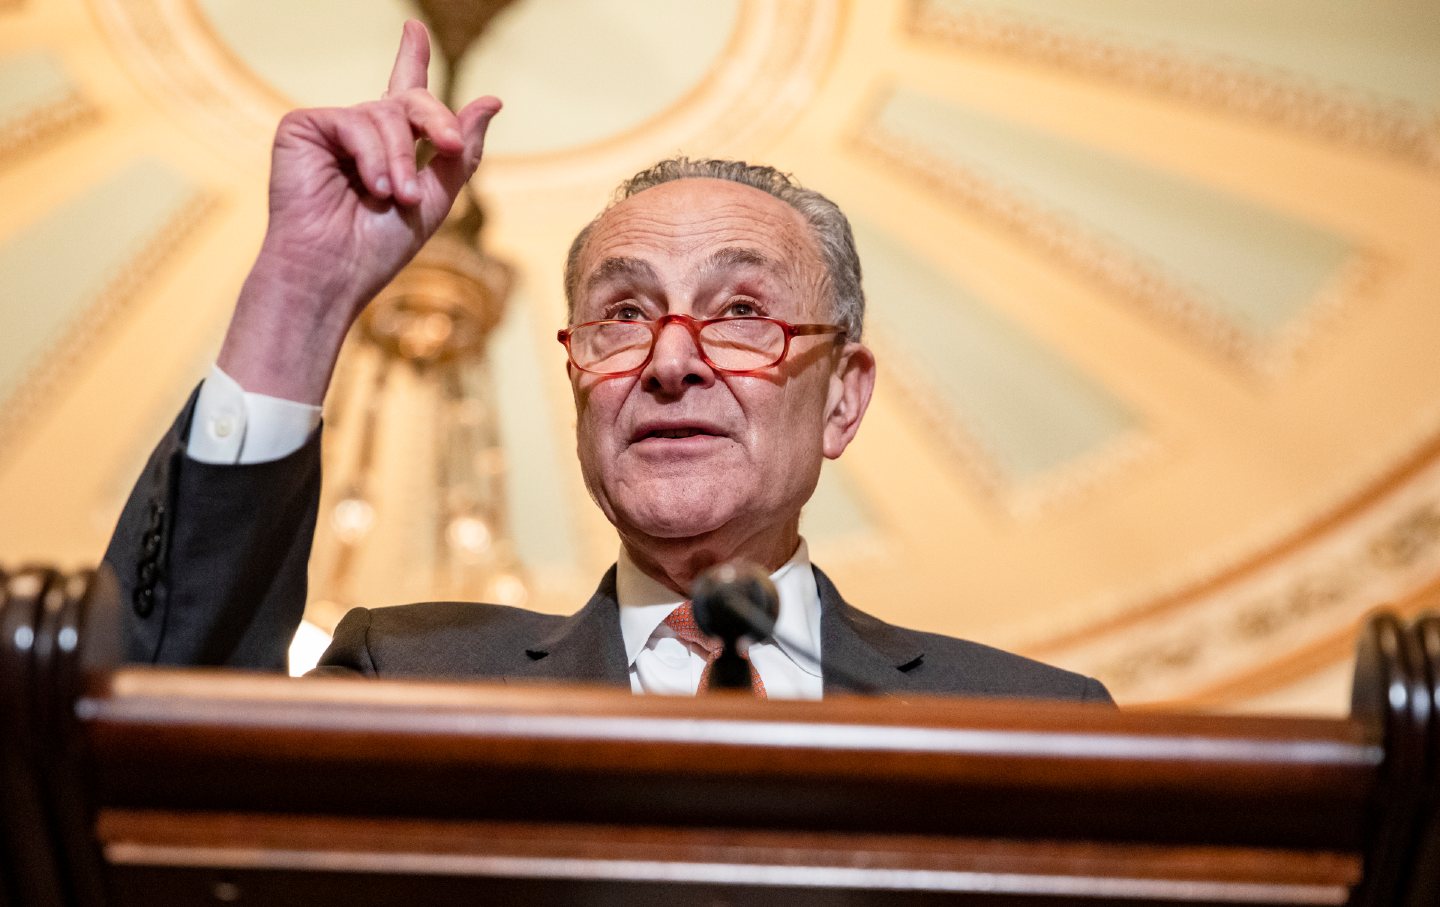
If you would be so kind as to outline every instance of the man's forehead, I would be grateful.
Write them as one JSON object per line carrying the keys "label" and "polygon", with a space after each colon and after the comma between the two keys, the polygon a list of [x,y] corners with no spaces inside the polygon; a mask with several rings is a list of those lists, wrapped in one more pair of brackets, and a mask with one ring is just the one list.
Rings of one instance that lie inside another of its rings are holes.
{"label": "man's forehead", "polygon": [[693,178],[669,182],[645,190],[614,205],[598,218],[586,244],[582,266],[587,285],[606,280],[644,276],[645,261],[659,256],[668,261],[683,257],[692,269],[711,270],[746,268],[779,271],[816,255],[807,222],[790,205],[764,191],[738,183],[708,178]]}
{"label": "man's forehead", "polygon": [[602,213],[601,220],[642,211],[652,215],[682,218],[689,216],[704,216],[707,212],[739,206],[750,210],[745,212],[754,217],[768,216],[787,221],[798,214],[789,204],[764,190],[735,181],[710,177],[686,177],[651,186],[614,204]]}
{"label": "man's forehead", "polygon": [[[694,266],[694,276],[702,278],[712,273],[745,270],[781,273],[789,264],[757,249],[741,246],[729,246],[713,251]],[[611,254],[594,264],[585,281],[586,289],[592,289],[598,285],[615,282],[657,282],[661,279],[653,266],[645,258]]]}

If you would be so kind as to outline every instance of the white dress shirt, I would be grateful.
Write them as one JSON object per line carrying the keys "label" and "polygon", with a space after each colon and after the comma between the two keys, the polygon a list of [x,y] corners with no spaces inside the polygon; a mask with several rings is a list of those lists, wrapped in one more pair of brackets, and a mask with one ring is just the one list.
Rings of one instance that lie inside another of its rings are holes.
{"label": "white dress shirt", "polygon": [[247,392],[216,364],[201,386],[193,415],[186,451],[190,458],[201,462],[220,465],[253,464],[282,459],[302,447],[320,421],[321,407],[262,394]]}
{"label": "white dress shirt", "polygon": [[[321,419],[320,407],[247,391],[216,365],[200,388],[187,441],[187,456],[198,461],[218,465],[253,464],[281,459],[302,447]],[[621,548],[616,587],[632,692],[694,696],[707,661],[704,649],[681,641],[663,621],[684,599],[641,571]],[[779,593],[780,606],[775,639],[749,645],[746,653],[763,681],[769,698],[820,700],[823,688],[820,658],[820,602],[806,542],[802,538],[793,556],[771,576]]]}
{"label": "white dress shirt", "polygon": [[[642,572],[622,549],[618,559],[617,584],[621,628],[629,664],[632,692],[691,696],[695,694],[707,660],[704,648],[681,641],[663,621],[685,599]],[[776,625],[776,639],[749,645],[748,656],[763,681],[768,699],[822,699],[823,684],[820,663],[820,602],[806,542],[802,539],[791,559],[770,576],[779,593],[780,609]]]}

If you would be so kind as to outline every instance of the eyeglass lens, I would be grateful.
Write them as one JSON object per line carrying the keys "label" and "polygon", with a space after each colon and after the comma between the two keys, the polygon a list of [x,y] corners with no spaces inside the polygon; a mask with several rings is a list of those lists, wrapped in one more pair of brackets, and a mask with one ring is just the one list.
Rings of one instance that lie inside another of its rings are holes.
{"label": "eyeglass lens", "polygon": [[[742,371],[767,367],[777,362],[784,350],[785,332],[781,326],[768,320],[753,318],[732,318],[704,324],[699,331],[701,350],[714,366],[727,370]],[[570,351],[577,365],[583,369],[604,373],[620,373],[640,367],[648,358],[656,334],[649,323],[609,321],[580,326],[571,332]]]}

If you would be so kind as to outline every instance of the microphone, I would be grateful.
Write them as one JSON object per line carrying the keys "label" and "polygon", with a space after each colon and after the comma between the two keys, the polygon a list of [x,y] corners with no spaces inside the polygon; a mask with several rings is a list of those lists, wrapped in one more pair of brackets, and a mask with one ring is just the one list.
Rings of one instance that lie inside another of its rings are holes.
{"label": "microphone", "polygon": [[691,589],[691,604],[697,627],[705,634],[721,638],[725,648],[711,667],[710,688],[751,690],[750,667],[737,651],[739,637],[748,636],[755,642],[773,638],[779,643],[819,664],[827,677],[841,682],[856,692],[894,696],[855,675],[834,662],[823,663],[814,651],[774,632],[780,605],[778,592],[766,572],[758,566],[743,562],[729,562],[714,566],[698,576]]}
{"label": "microphone", "polygon": [[760,641],[772,636],[779,611],[779,594],[768,575],[759,567],[746,563],[722,563],[703,572],[692,585],[691,602],[697,627],[706,635],[721,638],[725,648],[710,667],[710,685],[711,689],[751,690],[751,667],[738,652],[738,640],[742,635]]}
{"label": "microphone", "polygon": [[693,611],[697,625],[706,634],[728,640],[748,635],[758,640],[767,638],[772,634],[779,611],[779,595],[773,583],[763,569],[752,564],[743,563],[722,563],[703,572],[693,584],[691,597]]}

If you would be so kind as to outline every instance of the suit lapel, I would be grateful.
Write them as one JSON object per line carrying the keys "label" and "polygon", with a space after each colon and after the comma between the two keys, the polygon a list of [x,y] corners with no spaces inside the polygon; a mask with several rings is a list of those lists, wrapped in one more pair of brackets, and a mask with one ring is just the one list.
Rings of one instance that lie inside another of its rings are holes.
{"label": "suit lapel", "polygon": [[849,692],[871,692],[894,693],[908,690],[906,671],[919,664],[925,654],[912,634],[884,622],[846,603],[827,576],[819,568],[814,568],[822,610],[821,627],[821,652],[823,663],[823,685],[826,696]]}
{"label": "suit lapel", "polygon": [[616,568],[612,566],[587,604],[547,633],[524,646],[531,670],[525,676],[535,679],[600,683],[629,687],[628,667],[620,625],[615,587]]}
{"label": "suit lapel", "polygon": [[[906,672],[920,663],[924,653],[912,634],[886,623],[846,603],[825,573],[814,567],[822,611],[821,638],[825,695],[853,692],[904,692],[908,687]],[[615,591],[616,568],[611,567],[586,605],[548,632],[524,646],[530,669],[524,676],[538,680],[589,682],[628,687],[629,677]]]}

